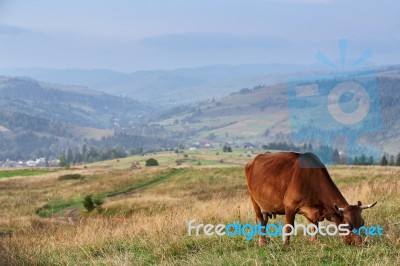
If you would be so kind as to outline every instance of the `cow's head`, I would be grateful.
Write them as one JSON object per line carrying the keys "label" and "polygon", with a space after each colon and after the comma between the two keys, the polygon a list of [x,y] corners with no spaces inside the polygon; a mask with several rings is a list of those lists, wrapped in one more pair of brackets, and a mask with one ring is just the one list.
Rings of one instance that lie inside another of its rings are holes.
{"label": "cow's head", "polygon": [[[350,226],[347,228],[351,231],[354,229],[358,229],[364,225],[364,220],[361,214],[362,210],[370,208],[374,206],[377,202],[367,205],[363,205],[359,200],[357,205],[348,205],[342,208],[335,205],[336,215],[335,219],[337,224],[347,224]],[[342,237],[347,244],[357,245],[361,245],[362,241],[361,237],[357,234],[350,232],[350,235]]]}

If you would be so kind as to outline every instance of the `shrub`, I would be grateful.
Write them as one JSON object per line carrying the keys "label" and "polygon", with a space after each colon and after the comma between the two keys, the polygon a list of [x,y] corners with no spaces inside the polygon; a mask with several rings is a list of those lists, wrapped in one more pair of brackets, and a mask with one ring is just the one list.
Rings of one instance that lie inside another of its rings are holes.
{"label": "shrub", "polygon": [[96,199],[93,200],[93,201],[96,206],[96,207],[101,206],[104,202],[102,199],[98,198]]}
{"label": "shrub", "polygon": [[158,166],[159,164],[157,160],[153,158],[149,158],[148,161],[147,159],[145,165],[148,166]]}
{"label": "shrub", "polygon": [[230,146],[224,145],[223,150],[223,152],[232,152],[232,148]]}
{"label": "shrub", "polygon": [[65,174],[67,175],[62,175],[57,178],[60,180],[74,180],[83,179],[84,177],[83,175],[79,174]]}
{"label": "shrub", "polygon": [[96,208],[101,207],[102,203],[103,205],[103,200],[99,198],[95,199],[93,199],[91,194],[85,197],[83,201],[83,205],[88,212],[90,212]]}
{"label": "shrub", "polygon": [[94,203],[91,195],[87,195],[84,199],[83,201],[83,205],[88,212],[91,212],[94,208],[95,210],[95,203]]}

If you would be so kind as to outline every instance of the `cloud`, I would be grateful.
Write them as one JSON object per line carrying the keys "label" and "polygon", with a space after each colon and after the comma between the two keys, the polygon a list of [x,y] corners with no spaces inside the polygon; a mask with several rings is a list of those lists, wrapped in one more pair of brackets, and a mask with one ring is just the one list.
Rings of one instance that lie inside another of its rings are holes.
{"label": "cloud", "polygon": [[0,24],[0,34],[6,35],[23,34],[27,33],[31,33],[31,30],[28,29],[15,26],[8,25],[4,24]]}
{"label": "cloud", "polygon": [[332,0],[282,0],[285,2],[297,3],[310,4],[323,4],[332,2]]}
{"label": "cloud", "polygon": [[250,35],[252,36],[237,35],[218,33],[180,33],[178,34],[169,34],[151,37],[139,40],[138,44],[145,47],[173,50],[214,50],[227,49],[231,50],[238,49],[281,49],[286,47],[292,46],[291,42],[285,39],[277,37]]}

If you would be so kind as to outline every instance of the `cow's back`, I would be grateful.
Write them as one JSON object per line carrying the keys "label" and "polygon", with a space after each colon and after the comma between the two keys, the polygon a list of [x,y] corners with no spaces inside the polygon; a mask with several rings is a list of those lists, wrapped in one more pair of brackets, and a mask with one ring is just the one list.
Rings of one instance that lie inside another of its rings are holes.
{"label": "cow's back", "polygon": [[262,210],[271,213],[282,213],[284,210],[284,199],[286,192],[292,181],[295,171],[298,166],[298,162],[299,154],[291,152],[281,152],[273,154],[271,153],[257,155],[251,162],[246,165],[246,176],[248,188],[252,198],[255,200]]}

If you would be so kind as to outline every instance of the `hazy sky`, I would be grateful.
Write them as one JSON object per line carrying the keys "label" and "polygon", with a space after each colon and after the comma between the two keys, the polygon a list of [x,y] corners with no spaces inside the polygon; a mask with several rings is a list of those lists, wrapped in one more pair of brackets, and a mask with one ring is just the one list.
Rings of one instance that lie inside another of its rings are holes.
{"label": "hazy sky", "polygon": [[373,53],[371,60],[378,64],[400,64],[400,0],[367,1],[363,0],[165,0],[109,1],[60,1],[40,0],[34,1],[0,0],[0,67],[103,68],[126,71],[188,67],[215,64],[278,63],[311,64],[316,62],[315,55],[319,50],[335,61],[340,57],[336,40],[344,38],[349,39],[348,56],[355,58],[367,49],[371,49]]}

